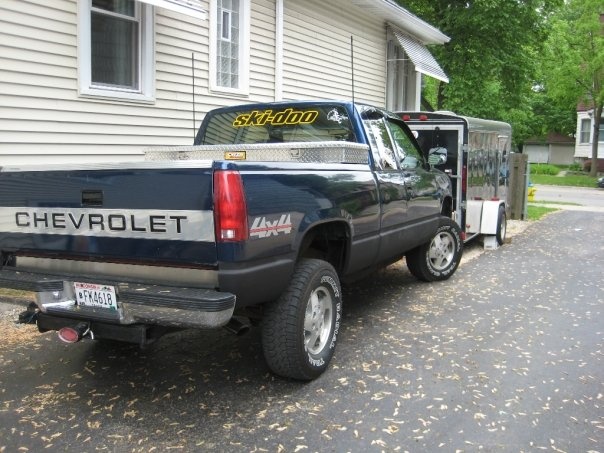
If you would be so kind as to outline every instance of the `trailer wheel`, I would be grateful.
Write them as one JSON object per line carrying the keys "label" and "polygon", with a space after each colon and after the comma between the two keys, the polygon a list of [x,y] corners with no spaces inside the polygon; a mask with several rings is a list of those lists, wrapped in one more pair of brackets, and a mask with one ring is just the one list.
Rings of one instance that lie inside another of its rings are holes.
{"label": "trailer wheel", "polygon": [[284,377],[302,380],[312,380],[325,371],[334,353],[340,322],[342,305],[340,284],[337,273],[329,263],[316,259],[303,259],[297,265],[288,288],[279,299],[265,306],[262,330],[262,341],[264,356],[269,367],[274,373]]}
{"label": "trailer wheel", "polygon": [[413,275],[420,280],[429,282],[446,280],[454,273],[458,266],[462,256],[463,244],[459,227],[452,219],[442,217],[441,224],[434,235],[431,240],[407,253],[406,258],[408,268]]}
{"label": "trailer wheel", "polygon": [[498,215],[497,223],[496,238],[498,245],[503,245],[505,241],[507,229],[507,220],[505,208],[502,204],[499,208]]}

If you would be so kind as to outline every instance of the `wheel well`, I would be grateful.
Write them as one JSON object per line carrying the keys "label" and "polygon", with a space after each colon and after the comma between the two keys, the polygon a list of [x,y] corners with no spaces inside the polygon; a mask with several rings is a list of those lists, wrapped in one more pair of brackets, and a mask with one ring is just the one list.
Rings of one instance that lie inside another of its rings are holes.
{"label": "wheel well", "polygon": [[451,218],[452,214],[452,200],[450,197],[446,197],[443,201],[442,203],[441,210],[441,214],[444,216]]}
{"label": "wheel well", "polygon": [[331,223],[321,224],[314,227],[305,234],[301,244],[298,258],[314,258],[321,259],[330,263],[336,270],[340,274],[343,269],[346,258],[348,240],[350,236],[348,232],[348,226],[343,222],[329,222]]}

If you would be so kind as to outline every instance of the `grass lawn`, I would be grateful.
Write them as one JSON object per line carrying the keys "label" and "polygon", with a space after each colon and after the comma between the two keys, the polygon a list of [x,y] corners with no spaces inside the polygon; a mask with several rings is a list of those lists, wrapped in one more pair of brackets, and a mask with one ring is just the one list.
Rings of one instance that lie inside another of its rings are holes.
{"label": "grass lawn", "polygon": [[533,201],[529,202],[529,206],[530,204],[539,205],[546,205],[555,204],[559,205],[576,206],[581,206],[581,204],[572,202],[567,202],[551,200],[535,200],[537,201]]}
{"label": "grass lawn", "polygon": [[533,221],[539,220],[544,216],[552,212],[558,211],[558,209],[547,207],[532,204],[528,204],[527,209],[527,214],[528,220]]}
{"label": "grass lawn", "polygon": [[5,298],[24,300],[33,300],[35,296],[35,293],[26,291],[23,291],[5,288],[0,288],[0,299]]}
{"label": "grass lawn", "polygon": [[571,174],[563,176],[557,176],[538,174],[531,174],[530,179],[531,183],[536,184],[551,185],[564,186],[587,187],[596,188],[596,178],[585,175],[577,174]]}

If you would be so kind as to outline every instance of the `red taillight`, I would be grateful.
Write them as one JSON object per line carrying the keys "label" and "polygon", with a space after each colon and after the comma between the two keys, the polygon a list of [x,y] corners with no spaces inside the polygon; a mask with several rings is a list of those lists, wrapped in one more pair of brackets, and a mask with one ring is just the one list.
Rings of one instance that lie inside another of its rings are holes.
{"label": "red taillight", "polygon": [[214,173],[214,209],[216,240],[218,242],[229,242],[242,241],[248,239],[249,235],[247,216],[247,210],[242,179],[239,171],[227,170],[219,170]]}
{"label": "red taillight", "polygon": [[60,340],[66,343],[75,343],[79,341],[80,337],[77,331],[74,329],[70,327],[63,327],[58,331],[58,335]]}
{"label": "red taillight", "polygon": [[90,334],[93,338],[89,325],[85,323],[78,323],[76,326],[72,327],[67,326],[62,328],[58,331],[58,336],[60,340],[66,343],[75,343],[81,340],[84,336]]}
{"label": "red taillight", "polygon": [[403,121],[409,121],[411,120],[411,116],[407,114],[404,114],[402,117]]}

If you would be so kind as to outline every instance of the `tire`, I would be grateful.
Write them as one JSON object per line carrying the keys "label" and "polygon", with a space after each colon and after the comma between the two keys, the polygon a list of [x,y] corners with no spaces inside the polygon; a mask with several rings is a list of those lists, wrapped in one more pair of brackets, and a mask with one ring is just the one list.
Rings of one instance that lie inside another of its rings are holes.
{"label": "tire", "polygon": [[412,250],[406,254],[407,267],[410,271],[417,279],[428,282],[445,280],[451,277],[457,268],[461,259],[463,248],[463,243],[461,239],[461,232],[459,226],[451,219],[446,217],[442,217],[440,226],[430,240],[424,244]]}
{"label": "tire", "polygon": [[338,276],[334,268],[326,261],[315,259],[302,259],[296,267],[291,281],[288,287],[278,300],[266,305],[262,324],[262,344],[265,359],[270,369],[277,375],[300,380],[311,380],[322,374],[326,369],[334,353],[340,324],[342,307],[341,290]]}
{"label": "tire", "polygon": [[505,208],[503,205],[499,207],[497,223],[496,240],[499,246],[503,245],[505,241],[507,229],[507,220]]}

